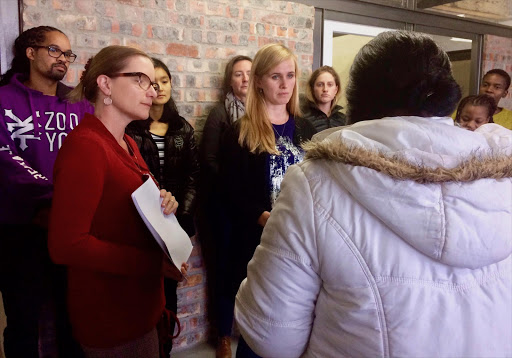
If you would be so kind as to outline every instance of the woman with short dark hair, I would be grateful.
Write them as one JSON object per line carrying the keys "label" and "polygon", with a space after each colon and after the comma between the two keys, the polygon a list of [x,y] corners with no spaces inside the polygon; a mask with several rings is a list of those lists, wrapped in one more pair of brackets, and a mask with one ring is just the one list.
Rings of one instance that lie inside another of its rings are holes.
{"label": "woman with short dark hair", "polygon": [[473,132],[457,127],[449,116],[460,97],[460,90],[452,75],[448,55],[427,35],[402,31],[381,33],[361,49],[351,69],[349,87],[347,91],[349,117],[355,124],[334,132],[321,142],[308,144],[305,161],[288,169],[279,198],[273,210],[237,295],[235,316],[243,338],[258,355],[269,357],[512,357],[512,239],[512,132],[498,126],[485,125]]}

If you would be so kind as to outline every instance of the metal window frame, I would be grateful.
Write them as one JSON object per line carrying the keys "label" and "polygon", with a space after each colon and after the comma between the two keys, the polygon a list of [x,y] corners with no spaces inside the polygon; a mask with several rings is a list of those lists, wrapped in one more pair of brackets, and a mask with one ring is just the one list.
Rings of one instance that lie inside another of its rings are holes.
{"label": "metal window frame", "polygon": [[22,0],[1,0],[0,3],[0,74],[5,73],[10,67],[11,62],[13,58],[12,49],[12,45],[21,32],[22,30],[22,13],[23,5]]}
{"label": "metal window frame", "polygon": [[[470,93],[477,93],[481,77],[483,38],[485,34],[512,38],[512,27],[496,24],[444,14],[435,13],[417,8],[417,0],[407,0],[406,7],[401,8],[354,0],[293,0],[297,2],[315,7],[314,42],[324,48],[324,20],[329,20],[389,28],[402,28],[408,30],[425,32],[438,35],[468,38],[472,40],[470,89]],[[313,69],[319,68],[322,64],[323,51],[314,51],[313,64]]]}

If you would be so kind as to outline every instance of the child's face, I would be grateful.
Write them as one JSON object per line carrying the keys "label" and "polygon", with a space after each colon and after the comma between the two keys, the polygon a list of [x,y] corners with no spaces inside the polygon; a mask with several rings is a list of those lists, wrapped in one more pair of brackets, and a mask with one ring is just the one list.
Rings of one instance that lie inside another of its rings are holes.
{"label": "child's face", "polygon": [[488,109],[484,106],[476,106],[468,104],[461,110],[460,119],[459,123],[461,127],[472,131],[476,130],[480,126],[489,122],[490,118],[488,115]]}
{"label": "child's face", "polygon": [[502,97],[503,99],[508,94],[508,90],[506,87],[506,81],[503,77],[498,74],[493,73],[484,77],[480,87],[479,94],[483,95],[487,95],[491,97],[495,100],[497,106]]}

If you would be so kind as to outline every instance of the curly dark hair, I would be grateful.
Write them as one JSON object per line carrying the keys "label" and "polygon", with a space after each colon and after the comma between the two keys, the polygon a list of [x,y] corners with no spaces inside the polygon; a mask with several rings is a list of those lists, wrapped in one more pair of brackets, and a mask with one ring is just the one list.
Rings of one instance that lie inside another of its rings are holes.
{"label": "curly dark hair", "polygon": [[353,123],[364,120],[376,119],[388,116],[413,115],[426,117],[431,116],[445,116],[452,113],[461,96],[460,88],[454,79],[451,72],[451,64],[447,55],[430,37],[424,34],[405,31],[388,31],[380,34],[363,47],[356,56],[350,71],[350,78],[346,93],[348,104],[348,112],[349,121]]}
{"label": "curly dark hair", "polygon": [[50,32],[59,32],[65,35],[61,30],[50,26],[39,26],[27,30],[18,36],[13,45],[13,53],[14,57],[11,64],[11,68],[3,75],[0,81],[0,86],[8,84],[13,76],[18,73],[26,74],[28,76],[30,72],[30,62],[26,55],[26,49],[30,47],[41,45],[46,41],[46,34]]}
{"label": "curly dark hair", "polygon": [[493,123],[493,116],[497,108],[497,106],[493,98],[489,96],[485,95],[473,95],[465,97],[461,100],[458,106],[455,118],[455,122],[460,123],[460,118],[463,108],[467,105],[478,106],[482,106],[487,108],[488,116],[490,118],[489,123]]}

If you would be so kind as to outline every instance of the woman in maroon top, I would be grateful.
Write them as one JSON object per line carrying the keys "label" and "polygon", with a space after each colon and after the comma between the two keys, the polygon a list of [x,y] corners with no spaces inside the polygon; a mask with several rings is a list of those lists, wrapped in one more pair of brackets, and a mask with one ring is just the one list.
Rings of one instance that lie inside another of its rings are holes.
{"label": "woman in maroon top", "polygon": [[[68,266],[68,305],[74,336],[82,346],[86,357],[159,357],[158,337],[155,329],[164,309],[163,276],[179,278],[181,274],[163,254],[140,217],[131,199],[131,193],[147,179],[149,171],[132,139],[124,134],[125,128],[131,121],[147,119],[157,86],[154,82],[155,74],[151,60],[145,53],[133,48],[121,46],[111,46],[101,50],[87,65],[80,83],[70,95],[75,101],[84,97],[96,106],[94,115],[86,115],[82,121],[68,136],[58,155],[54,170],[54,184],[55,188],[50,226],[49,248],[53,261]],[[165,214],[175,213],[178,205],[171,193],[161,190],[162,208]]]}

